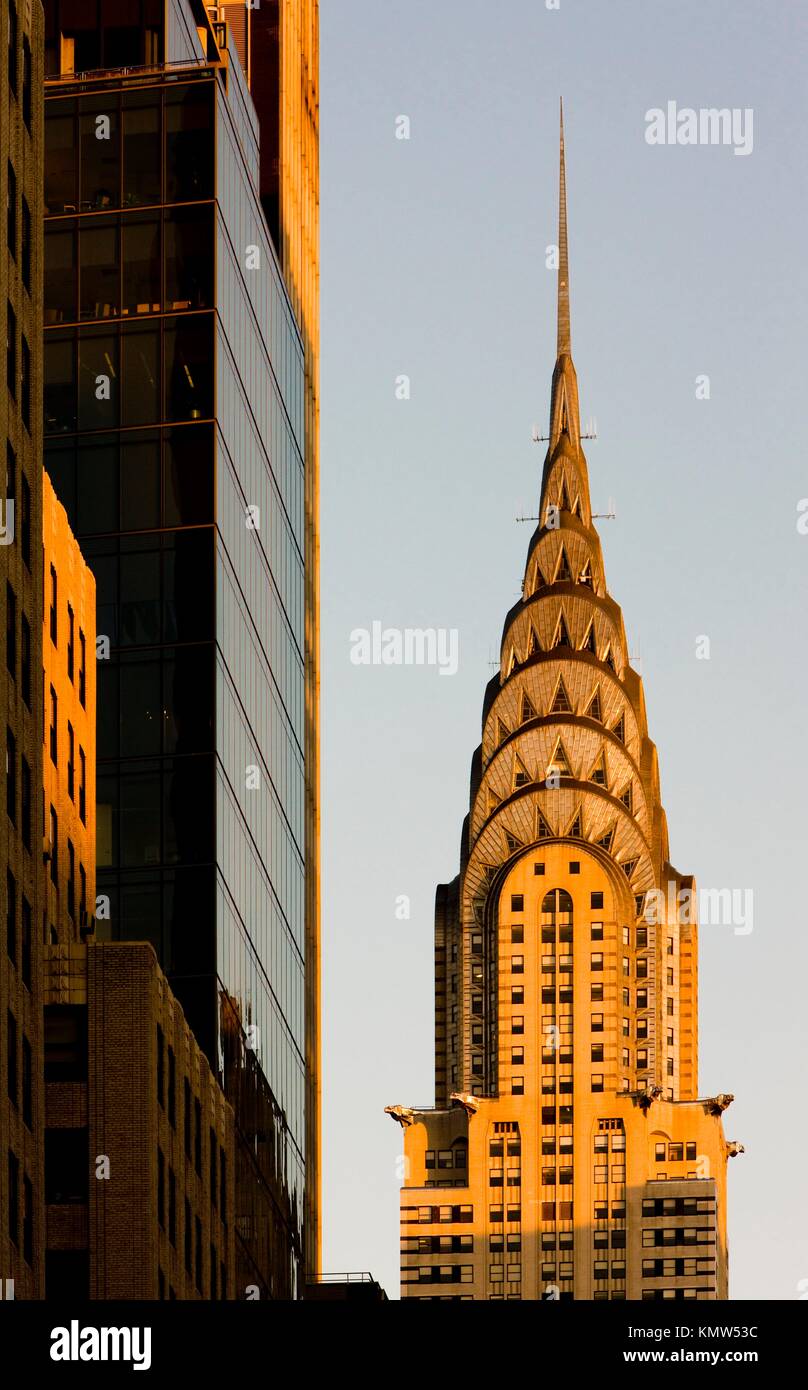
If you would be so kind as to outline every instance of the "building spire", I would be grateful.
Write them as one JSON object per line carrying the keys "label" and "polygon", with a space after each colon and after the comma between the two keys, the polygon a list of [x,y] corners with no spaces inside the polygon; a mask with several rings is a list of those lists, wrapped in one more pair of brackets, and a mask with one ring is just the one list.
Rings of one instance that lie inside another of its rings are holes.
{"label": "building spire", "polygon": [[557,355],[571,354],[571,344],[567,218],[565,156],[563,116],[563,99],[560,99],[560,149],[559,172],[559,226],[558,243],[559,251],[557,329]]}

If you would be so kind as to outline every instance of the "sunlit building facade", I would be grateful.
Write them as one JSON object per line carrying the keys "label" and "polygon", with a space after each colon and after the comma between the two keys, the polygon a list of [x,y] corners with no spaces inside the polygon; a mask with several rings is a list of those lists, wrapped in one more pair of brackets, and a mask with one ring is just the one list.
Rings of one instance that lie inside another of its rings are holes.
{"label": "sunlit building facade", "polygon": [[693,881],[671,867],[655,747],[649,737],[642,682],[631,667],[621,611],[607,590],[600,540],[593,525],[571,344],[563,129],[560,168],[558,337],[538,526],[528,547],[521,597],[505,618],[499,670],[485,691],[481,743],[472,760],[470,811],[463,828],[460,874],[437,892],[435,946],[436,1109],[389,1108],[404,1130],[405,1180],[401,1192],[401,1296],[421,1299],[710,1300],[727,1298],[726,1164],[741,1146],[724,1140],[721,1116],[733,1096],[700,1097],[697,1068],[697,927],[689,910]]}
{"label": "sunlit building facade", "polygon": [[201,0],[104,0],[88,5],[48,0],[46,11],[45,308],[45,464],[96,579],[98,608],[97,893],[109,906],[95,939],[149,942],[235,1114],[235,1296],[301,1297],[306,1135],[305,700],[305,375],[303,342],[260,204],[258,120],[236,52],[228,50],[226,26],[212,23]]}

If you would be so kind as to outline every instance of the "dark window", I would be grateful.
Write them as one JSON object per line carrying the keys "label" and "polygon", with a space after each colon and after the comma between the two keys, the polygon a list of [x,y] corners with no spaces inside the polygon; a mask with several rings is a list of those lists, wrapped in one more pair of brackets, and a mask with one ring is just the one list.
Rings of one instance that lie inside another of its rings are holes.
{"label": "dark window", "polygon": [[17,387],[16,326],[16,316],[10,303],[7,303],[7,386],[12,398],[16,400]]}
{"label": "dark window", "polygon": [[50,597],[49,620],[50,635],[51,641],[57,645],[58,629],[57,609],[58,597],[58,580],[56,571],[54,565],[50,564]]}
{"label": "dark window", "polygon": [[67,787],[69,796],[71,800],[75,800],[75,739],[74,730],[72,724],[68,720],[67,729],[68,742],[67,757]]}
{"label": "dark window", "polygon": [[23,1251],[24,1259],[30,1266],[33,1262],[33,1225],[34,1221],[33,1202],[33,1188],[30,1180],[26,1174],[23,1179]]}
{"label": "dark window", "polygon": [[48,324],[72,322],[77,318],[76,298],[77,294],[77,234],[74,227],[60,222],[51,227],[47,227],[44,240],[44,296]]}
{"label": "dark window", "polygon": [[158,214],[132,214],[124,220],[122,227],[122,263],[125,268],[123,279],[123,310],[128,316],[157,312],[163,307],[161,285],[161,225]]}
{"label": "dark window", "polygon": [[68,618],[67,659],[67,670],[69,681],[74,682],[75,627],[75,621],[74,612],[72,607],[69,603],[67,608]]}
{"label": "dark window", "polygon": [[6,654],[7,668],[12,677],[16,676],[16,613],[17,607],[15,591],[7,581],[6,588]]}
{"label": "dark window", "polygon": [[10,1240],[16,1247],[19,1242],[19,1160],[10,1148],[8,1154],[8,1227]]}
{"label": "dark window", "polygon": [[86,758],[83,748],[79,747],[79,766],[80,770],[79,791],[79,812],[82,823],[86,824]]}
{"label": "dark window", "polygon": [[[5,493],[7,501],[14,501],[16,498],[16,456],[10,441],[7,440],[6,484]],[[4,520],[6,527],[8,524],[8,518],[4,516]]]}
{"label": "dark window", "polygon": [[224,1149],[220,1149],[219,1166],[220,1192],[219,1214],[222,1222],[226,1225],[227,1219],[227,1202],[226,1198],[227,1194],[226,1173],[226,1155]]}
{"label": "dark window", "polygon": [[169,1122],[172,1128],[176,1128],[175,1083],[175,1056],[173,1048],[169,1046],[167,1051],[168,1061],[167,1111]]}
{"label": "dark window", "polygon": [[51,761],[58,766],[58,701],[55,689],[51,684],[50,689],[50,713],[49,736],[49,748]]}
{"label": "dark window", "polygon": [[511,910],[520,912],[524,910],[524,896],[520,894],[511,895]]}
{"label": "dark window", "polygon": [[21,923],[21,972],[24,985],[30,989],[31,985],[32,943],[32,915],[31,904],[23,894],[22,900]]}
{"label": "dark window", "polygon": [[83,865],[81,863],[79,867],[80,883],[80,922],[82,926],[87,926],[87,906],[86,889],[87,885],[86,872]]}
{"label": "dark window", "polygon": [[73,1082],[87,1080],[87,1011],[84,1005],[48,1005],[44,1011],[44,1076],[46,1081]]}
{"label": "dark window", "polygon": [[31,772],[27,759],[23,756],[21,760],[21,835],[24,846],[30,852],[31,848],[32,820]]}
{"label": "dark window", "polygon": [[50,873],[51,881],[58,887],[59,836],[58,823],[58,816],[52,804],[50,810]]}
{"label": "dark window", "polygon": [[185,202],[200,201],[213,196],[213,112],[212,108],[213,92],[212,84],[193,86],[189,84],[166,93],[166,200],[170,202]]}
{"label": "dark window", "polygon": [[156,1034],[157,1041],[156,1058],[156,1069],[157,1100],[160,1107],[164,1106],[164,1035],[161,1027],[158,1023]]}
{"label": "dark window", "polygon": [[210,1198],[212,1206],[216,1209],[217,1201],[217,1143],[215,1130],[211,1127],[209,1131],[210,1155],[210,1170],[209,1174],[210,1182]]}
{"label": "dark window", "polygon": [[197,1215],[194,1219],[195,1231],[195,1286],[201,1295],[203,1291],[203,1274],[202,1267],[203,1263],[202,1248],[202,1228],[200,1219]]}
{"label": "dark window", "polygon": [[80,299],[79,312],[81,318],[95,320],[114,317],[118,314],[120,303],[120,242],[117,221],[104,218],[93,218],[89,225],[81,224],[80,239]]}
{"label": "dark window", "polygon": [[31,709],[31,631],[27,618],[23,612],[21,616],[21,689],[22,697],[27,707]]}
{"label": "dark window", "polygon": [[16,260],[17,234],[17,186],[16,175],[12,164],[9,160],[7,168],[7,246],[12,257]]}
{"label": "dark window", "polygon": [[45,1129],[45,1199],[47,1204],[86,1204],[89,1197],[89,1132],[87,1127],[69,1128],[58,1127]]}
{"label": "dark window", "polygon": [[75,850],[72,841],[68,838],[67,844],[68,848],[68,869],[67,892],[67,906],[68,914],[72,920],[75,920]]}
{"label": "dark window", "polygon": [[185,421],[210,419],[213,413],[212,336],[212,316],[202,315],[165,320],[164,345],[165,374],[164,381],[165,406],[164,419]]}
{"label": "dark window", "polygon": [[202,1171],[202,1150],[201,1127],[201,1105],[199,1099],[194,1099],[194,1164],[196,1173],[201,1177]]}
{"label": "dark window", "polygon": [[10,961],[15,965],[17,960],[17,894],[16,879],[9,868],[7,874],[7,954]]}
{"label": "dark window", "polygon": [[191,1094],[190,1085],[188,1079],[184,1077],[183,1084],[183,1100],[184,1120],[183,1124],[184,1138],[184,1148],[186,1157],[190,1160],[191,1156]]}
{"label": "dark window", "polygon": [[217,1288],[216,1290],[218,1259],[216,1248],[211,1241],[210,1248],[210,1272],[209,1299],[215,1300],[217,1296]]}
{"label": "dark window", "polygon": [[30,485],[23,471],[21,478],[21,545],[23,560],[30,571],[31,549],[30,539],[31,535],[31,500]]}
{"label": "dark window", "polygon": [[210,206],[183,208],[166,215],[165,228],[165,309],[170,310],[207,308],[212,304],[213,240],[212,210]]}
{"label": "dark window", "polygon": [[190,1276],[192,1272],[192,1221],[190,1200],[186,1197],[184,1201],[184,1260],[186,1273]]}
{"label": "dark window", "polygon": [[23,1035],[22,1042],[22,1114],[24,1122],[28,1128],[32,1129],[32,1049],[28,1038]]}
{"label": "dark window", "polygon": [[30,294],[31,284],[31,261],[32,247],[31,212],[27,201],[23,195],[21,202],[22,215],[21,222],[21,274],[24,287]]}
{"label": "dark window", "polygon": [[590,906],[594,909],[599,909],[603,908],[603,892],[593,892],[590,896]]}
{"label": "dark window", "polygon": [[125,95],[122,117],[123,131],[123,201],[126,207],[160,204],[162,200],[161,179],[162,160],[161,113],[160,104],[151,96],[136,91]]}
{"label": "dark window", "polygon": [[158,1221],[161,1228],[165,1229],[165,1161],[162,1149],[158,1145],[157,1158],[157,1207]]}
{"label": "dark window", "polygon": [[168,1215],[168,1237],[171,1245],[176,1247],[176,1179],[173,1169],[169,1167]]}
{"label": "dark window", "polygon": [[26,337],[22,334],[21,343],[21,411],[23,422],[30,433],[31,423],[31,357],[30,348]]}
{"label": "dark window", "polygon": [[6,777],[7,805],[7,814],[12,823],[16,825],[16,740],[11,730],[7,728]]}
{"label": "dark window", "polygon": [[[119,118],[117,103],[111,104],[103,111],[109,120],[108,138],[97,139],[97,119],[95,110],[82,113],[79,118],[81,187],[80,196],[82,207],[95,211],[108,210],[119,205],[120,199]],[[81,60],[77,53],[76,62],[82,61],[82,68],[100,66],[89,56]]]}
{"label": "dark window", "polygon": [[8,1009],[7,1014],[7,1094],[16,1107],[18,1103],[18,1069],[17,1046],[17,1022],[12,1012]]}
{"label": "dark window", "polygon": [[83,631],[80,628],[79,635],[79,696],[82,707],[86,707],[86,643]]}

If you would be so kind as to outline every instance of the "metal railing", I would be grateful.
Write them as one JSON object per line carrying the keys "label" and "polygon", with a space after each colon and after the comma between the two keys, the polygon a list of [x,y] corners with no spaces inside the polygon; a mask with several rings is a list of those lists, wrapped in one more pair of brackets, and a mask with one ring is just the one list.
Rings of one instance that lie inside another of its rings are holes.
{"label": "metal railing", "polygon": [[208,69],[213,69],[218,66],[217,62],[200,56],[196,58],[151,64],[106,68],[51,75],[45,78],[45,85],[61,83],[68,84],[102,80],[116,80],[124,77],[136,77],[151,74],[159,74],[167,71]]}

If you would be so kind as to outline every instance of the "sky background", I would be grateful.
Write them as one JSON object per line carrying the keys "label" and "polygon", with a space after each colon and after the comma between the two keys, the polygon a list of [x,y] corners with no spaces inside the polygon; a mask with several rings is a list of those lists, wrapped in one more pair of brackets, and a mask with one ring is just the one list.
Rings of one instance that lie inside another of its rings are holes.
{"label": "sky background", "polygon": [[[555,12],[537,0],[321,0],[321,51],[324,1269],[370,1271],[397,1298],[400,1131],[383,1106],[433,1104],[433,904],[436,884],[454,878],[485,686],[497,661],[504,614],[518,596],[531,528],[514,517],[536,514],[543,448],[530,440],[534,421],[546,432],[554,352],[556,274],[545,268],[545,248],[556,241],[559,94],[565,102],[573,350],[584,417],[597,417],[599,441],[587,445],[594,512],[616,500],[617,519],[599,522],[610,592],[623,607],[631,650],[644,680],[651,738],[657,743],[673,864],[705,887],[754,889],[754,932],[703,927],[700,944],[700,1093],[734,1092],[724,1131],[747,1146],[729,1170],[730,1297],[793,1300],[808,1277],[806,937],[806,586],[808,535],[797,534],[797,502],[807,496],[805,102],[808,17],[799,0],[684,0],[665,6],[638,0],[564,0]],[[458,628],[461,666],[453,678],[429,668],[352,666],[349,633],[372,624]],[[744,158],[723,147],[646,145],[645,112],[673,100],[680,106],[753,108],[754,151]],[[411,140],[395,139],[396,116],[410,117]],[[396,400],[397,375],[411,377],[411,399]],[[396,919],[398,894],[410,895],[411,919]],[[710,400],[695,398],[698,375],[710,375]],[[710,636],[710,660],[696,659],[698,636]]]}

